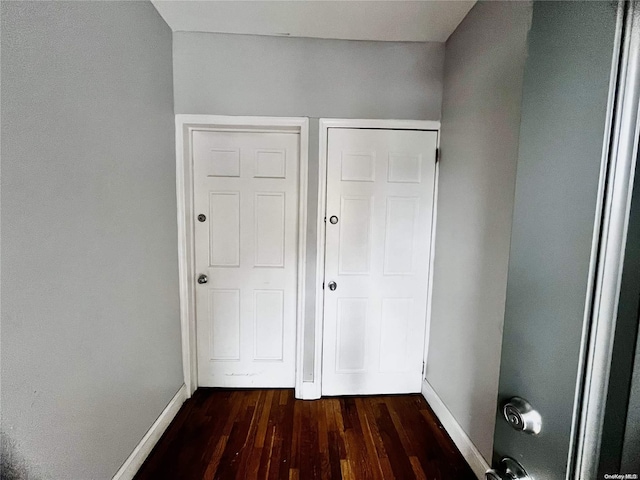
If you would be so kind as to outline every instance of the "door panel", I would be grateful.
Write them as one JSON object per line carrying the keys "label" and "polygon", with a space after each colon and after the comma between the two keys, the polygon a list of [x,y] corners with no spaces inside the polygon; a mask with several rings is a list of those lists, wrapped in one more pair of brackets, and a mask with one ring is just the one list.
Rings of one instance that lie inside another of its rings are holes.
{"label": "door panel", "polygon": [[542,416],[542,430],[538,436],[513,429],[504,419],[501,411],[497,412],[494,442],[494,466],[506,455],[518,460],[534,479],[563,479],[569,474],[570,448],[575,437],[576,401],[581,368],[580,360],[589,306],[591,265],[609,92],[616,22],[616,6],[607,2],[534,2],[532,25],[528,40],[529,48],[524,77],[521,125],[500,374],[498,404],[500,408],[513,396],[524,397]]}
{"label": "door panel", "polygon": [[234,387],[294,387],[297,272],[297,250],[299,139],[298,134],[195,131],[193,135],[194,185],[194,206],[196,214],[205,213],[206,221],[195,223],[195,241],[196,273],[207,275],[208,283],[196,285],[196,303],[198,382],[199,386]]}
{"label": "door panel", "polygon": [[[414,131],[330,128],[328,135],[326,233],[322,391],[325,395],[396,393],[420,392],[425,326],[437,132]],[[328,289],[329,282],[336,282],[336,290]]]}
{"label": "door panel", "polygon": [[342,221],[338,246],[338,273],[342,275],[358,275],[369,274],[371,246],[371,228],[373,208],[373,197],[341,197],[340,217]]}

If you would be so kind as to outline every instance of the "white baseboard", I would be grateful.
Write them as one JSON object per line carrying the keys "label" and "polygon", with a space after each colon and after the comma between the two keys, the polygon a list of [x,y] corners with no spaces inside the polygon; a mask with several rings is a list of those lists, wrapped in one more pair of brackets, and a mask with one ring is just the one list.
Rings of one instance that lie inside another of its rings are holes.
{"label": "white baseboard", "polygon": [[475,474],[479,479],[484,479],[485,472],[491,467],[477,449],[473,443],[432,387],[426,380],[423,380],[422,390],[422,394],[457,447]]}
{"label": "white baseboard", "polygon": [[321,398],[320,383],[318,382],[302,382],[300,389],[296,389],[295,393],[296,399],[309,400],[313,400]]}
{"label": "white baseboard", "polygon": [[146,459],[149,454],[178,412],[180,408],[187,398],[187,386],[183,384],[176,394],[159,416],[127,459],[113,477],[113,480],[131,480],[135,475]]}

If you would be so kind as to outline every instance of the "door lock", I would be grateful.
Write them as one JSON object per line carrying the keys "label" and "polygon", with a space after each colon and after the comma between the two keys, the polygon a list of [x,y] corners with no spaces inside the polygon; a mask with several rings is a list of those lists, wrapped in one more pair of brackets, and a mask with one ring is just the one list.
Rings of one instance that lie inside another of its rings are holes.
{"label": "door lock", "polygon": [[337,287],[337,283],[334,281],[330,281],[328,284],[328,286],[331,291],[335,291]]}
{"label": "door lock", "polygon": [[203,214],[199,214],[197,217],[198,221],[201,222],[205,222],[206,220],[206,216]]}
{"label": "door lock", "polygon": [[497,469],[490,469],[485,474],[485,480],[532,480],[520,463],[510,457],[506,457],[501,460]]}
{"label": "door lock", "polygon": [[197,282],[200,284],[205,284],[208,282],[208,278],[206,275],[202,274],[197,278]]}
{"label": "door lock", "polygon": [[525,400],[519,397],[513,397],[506,402],[503,407],[503,415],[507,422],[516,430],[535,435],[540,434],[542,423],[541,415]]}

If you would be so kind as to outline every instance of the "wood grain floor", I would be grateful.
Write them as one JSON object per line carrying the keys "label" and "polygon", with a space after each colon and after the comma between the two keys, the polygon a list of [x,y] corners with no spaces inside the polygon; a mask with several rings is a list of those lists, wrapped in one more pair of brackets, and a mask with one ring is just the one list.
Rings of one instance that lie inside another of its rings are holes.
{"label": "wood grain floor", "polygon": [[289,480],[328,479],[392,479],[467,480],[475,477],[421,395],[405,395],[325,398],[314,401],[294,400],[293,390],[247,390],[199,389],[184,405],[136,476],[135,480],[158,479],[285,479]]}

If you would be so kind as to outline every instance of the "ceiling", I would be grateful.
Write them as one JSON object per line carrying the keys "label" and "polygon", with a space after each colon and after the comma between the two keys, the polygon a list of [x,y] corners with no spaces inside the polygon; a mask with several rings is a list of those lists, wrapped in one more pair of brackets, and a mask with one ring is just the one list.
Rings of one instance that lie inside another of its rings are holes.
{"label": "ceiling", "polygon": [[444,42],[455,29],[477,0],[419,1],[396,0],[392,1],[370,1],[294,0],[284,1],[274,0],[252,1],[151,0],[155,7],[173,31],[206,32],[357,40],[433,42]]}

